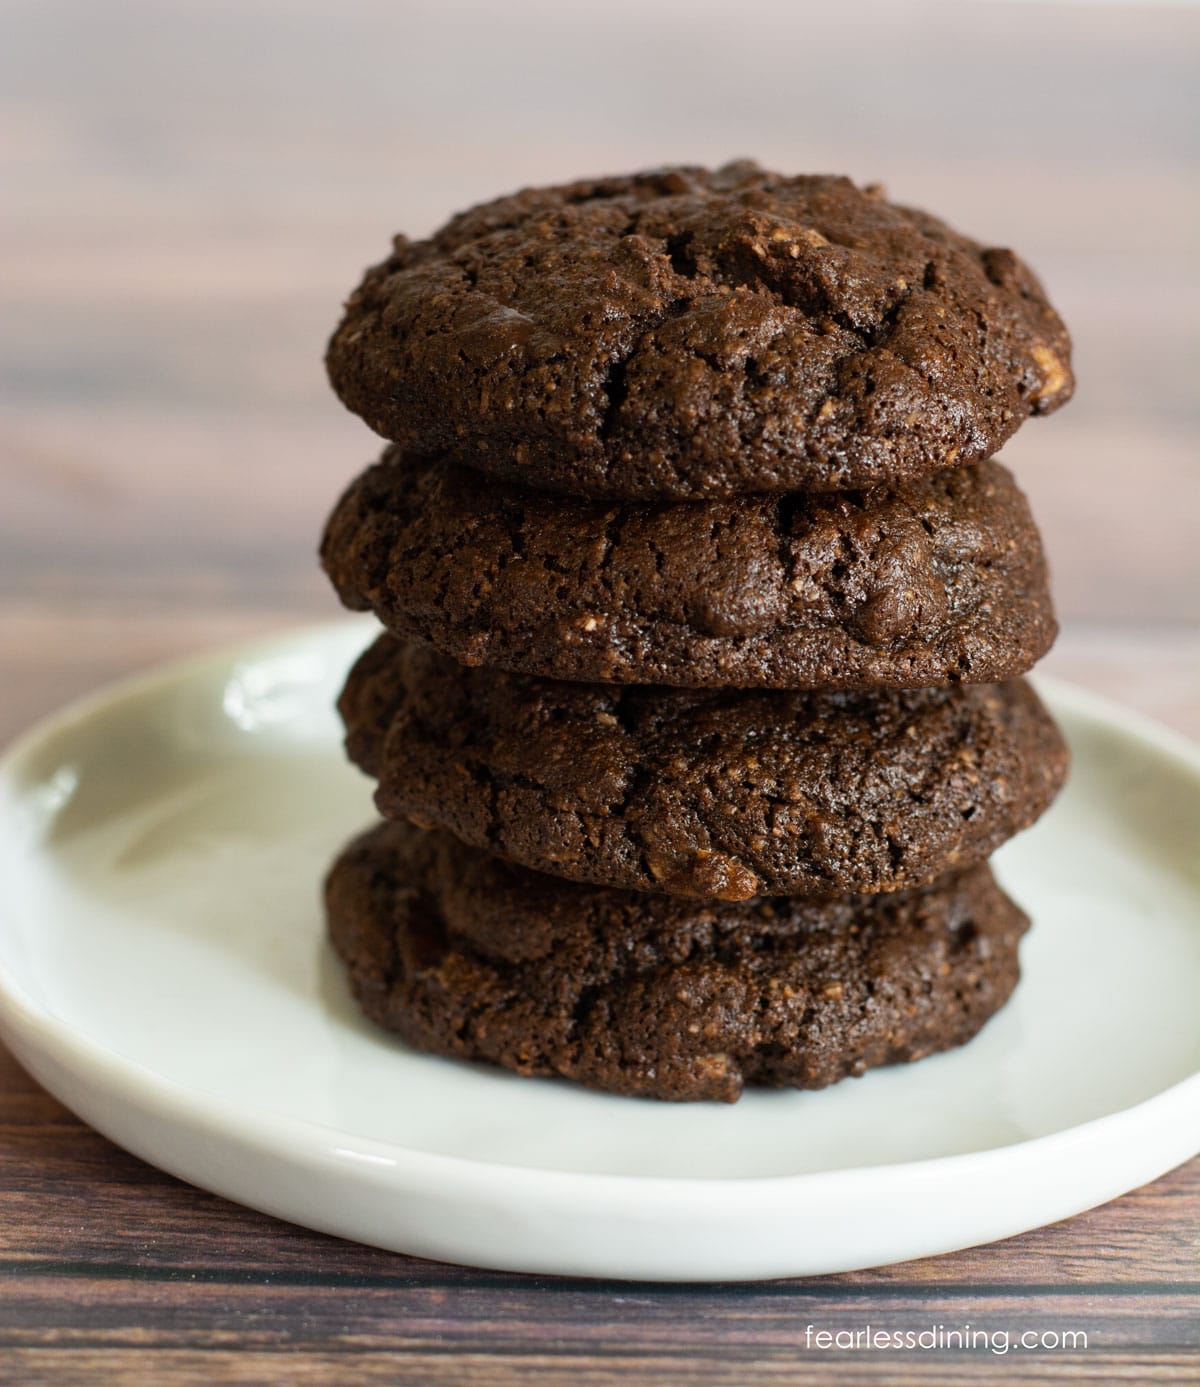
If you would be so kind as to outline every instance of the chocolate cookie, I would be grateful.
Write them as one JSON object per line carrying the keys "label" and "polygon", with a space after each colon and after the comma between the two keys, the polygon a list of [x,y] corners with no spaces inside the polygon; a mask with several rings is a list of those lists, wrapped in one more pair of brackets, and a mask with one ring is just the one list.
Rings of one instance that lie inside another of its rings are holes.
{"label": "chocolate cookie", "polygon": [[567,683],[460,666],[429,647],[383,636],[355,664],[340,702],[351,755],[380,781],[376,802],[383,816],[444,828],[469,844],[573,881],[730,900],[759,896],[891,891],[916,886],[982,859],[1044,812],[1066,775],[1067,748],[1033,690],[1023,681],[948,689],[825,694],[770,691],[717,691]]}
{"label": "chocolate cookie", "polygon": [[387,823],[354,842],[336,862],[325,887],[330,932],[363,1012],[423,1051],[496,1063],[525,1075],[559,1075],[614,1092],[660,1098],[736,1100],[745,1084],[818,1088],[881,1064],[911,1060],[965,1043],[1005,1001],[1018,979],[1017,945],[1028,921],[981,865],[915,891],[814,903],[779,897],[732,904],[584,887],[496,861],[445,836]]}
{"label": "chocolate cookie", "polygon": [[994,453],[1030,414],[1048,413],[1067,401],[1073,389],[1068,335],[1032,272],[1009,250],[983,247],[925,213],[887,203],[879,192],[832,176],[783,177],[742,161],[717,170],[677,168],[523,191],[459,214],[428,241],[396,238],[391,256],[367,272],[329,346],[326,363],[337,394],[376,431],[409,447],[449,453],[495,476],[567,493],[624,498],[727,496],[759,492],[844,490],[911,480]]}
{"label": "chocolate cookie", "polygon": [[486,486],[470,470],[391,449],[349,487],[330,518],[322,545],[322,562],[346,606],[373,610],[394,634],[424,638],[467,665],[488,664],[559,679],[682,686],[828,688],[914,687],[996,681],[1025,672],[1048,648],[1056,631],[1040,539],[1024,497],[1007,471],[993,460],[890,491],[657,504],[571,501],[494,483]]}

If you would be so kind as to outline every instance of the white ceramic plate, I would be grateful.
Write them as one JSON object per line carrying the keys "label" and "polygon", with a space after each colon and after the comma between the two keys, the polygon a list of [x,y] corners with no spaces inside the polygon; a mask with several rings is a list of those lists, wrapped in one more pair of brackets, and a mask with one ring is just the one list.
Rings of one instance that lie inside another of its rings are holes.
{"label": "white ceramic plate", "polygon": [[174,666],[104,693],[32,732],[0,763],[0,1033],[33,1075],[94,1127],[152,1163],[219,1194],[310,1227],[405,1252],[498,1268],[648,1279],[749,1279],[860,1268],[979,1244],[1068,1216],[1153,1178],[1200,1150],[1200,751],[1174,737],[1069,687],[1043,687],[1075,753],[1070,787],[1043,822],[997,856],[998,875],[1036,921],[1023,946],[1024,978],[1012,1003],[965,1049],[807,1094],[750,1092],[736,1106],[653,1104],[419,1055],[359,1019],[322,935],[318,884],[339,843],[372,818],[368,781],[344,763],[332,703],[347,666],[374,628],[356,620]]}

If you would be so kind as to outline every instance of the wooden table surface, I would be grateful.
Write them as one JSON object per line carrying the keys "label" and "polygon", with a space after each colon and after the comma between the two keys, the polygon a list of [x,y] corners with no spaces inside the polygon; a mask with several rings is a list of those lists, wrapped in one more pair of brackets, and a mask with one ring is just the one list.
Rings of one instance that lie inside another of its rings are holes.
{"label": "wooden table surface", "polygon": [[[1047,281],[1078,342],[1079,397],[1065,413],[1027,427],[1005,453],[1031,495],[1053,559],[1063,635],[1045,666],[1200,735],[1200,492],[1196,324],[1200,317],[1197,74],[1200,13],[1183,6],[995,4],[699,5],[678,0],[408,4],[10,0],[0,18],[0,322],[0,741],[67,698],[164,657],[335,612],[314,565],[315,534],[337,490],[379,446],[327,392],[319,357],[342,295],[395,229],[424,232],[452,209],[523,182],[679,159],[711,161],[746,153],[787,168],[842,168],[1029,256]],[[367,1250],[278,1223],[187,1187],[110,1146],[0,1056],[0,1382],[541,1383],[828,1381],[1200,1381],[1200,1161],[1087,1215],[990,1247],[861,1274],[743,1286],[695,1287],[576,1282],[477,1272]],[[954,1327],[966,1322],[993,1330],[1086,1331],[1088,1348],[1067,1351],[880,1354],[807,1349],[805,1329]]]}

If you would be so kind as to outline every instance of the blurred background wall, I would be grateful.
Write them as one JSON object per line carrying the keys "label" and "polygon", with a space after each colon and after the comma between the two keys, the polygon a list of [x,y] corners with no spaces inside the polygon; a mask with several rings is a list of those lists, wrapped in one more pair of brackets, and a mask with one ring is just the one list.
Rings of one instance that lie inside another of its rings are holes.
{"label": "blurred background wall", "polygon": [[1200,731],[1200,352],[1200,10],[1187,5],[1054,4],[961,0],[877,3],[508,0],[492,4],[454,0],[195,0],[5,0],[0,9],[0,650],[0,735],[101,676],[220,638],[337,612],[312,555],[322,518],[340,487],[380,446],[331,396],[320,365],[324,341],[362,267],[385,252],[391,232],[426,233],[455,209],[524,184],[671,161],[717,162],[743,154],[788,171],[847,171],[990,242],[1013,245],[1039,271],[1075,336],[1079,394],[1068,410],[1025,428],[1004,453],[1032,498],[1053,559],[1064,637],[1048,663]]}

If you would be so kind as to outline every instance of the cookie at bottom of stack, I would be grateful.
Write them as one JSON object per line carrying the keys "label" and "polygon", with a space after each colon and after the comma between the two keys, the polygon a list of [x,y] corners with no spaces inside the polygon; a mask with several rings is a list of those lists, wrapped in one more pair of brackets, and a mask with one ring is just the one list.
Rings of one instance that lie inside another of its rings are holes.
{"label": "cookie at bottom of stack", "polygon": [[659,1099],[736,1101],[745,1085],[818,1088],[878,1065],[912,1060],[965,1043],[1004,1003],[1018,980],[1018,943],[1029,922],[981,865],[908,892],[817,901],[783,897],[737,902],[701,901],[574,884],[488,857],[443,834],[386,822],[357,839],[339,856],[326,883],[326,904],[332,943],[347,967],[352,991],[366,1015],[424,1051],[497,1064],[525,1075],[564,1076],[598,1089]]}

